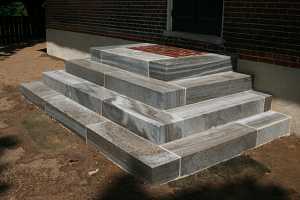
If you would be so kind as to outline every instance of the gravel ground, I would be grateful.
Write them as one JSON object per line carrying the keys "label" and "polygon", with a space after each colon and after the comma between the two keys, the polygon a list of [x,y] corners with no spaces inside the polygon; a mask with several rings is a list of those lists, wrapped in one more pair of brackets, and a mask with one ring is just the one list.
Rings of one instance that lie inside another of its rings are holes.
{"label": "gravel ground", "polygon": [[174,200],[203,199],[213,200],[218,199],[233,200],[274,199],[278,200],[295,199],[300,199],[300,140],[293,136],[280,139],[257,149],[250,151],[239,157],[189,177],[172,182],[168,184],[157,186],[152,186],[138,180],[124,172],[104,157],[92,147],[87,145],[73,133],[49,118],[34,106],[27,103],[20,95],[18,89],[19,83],[40,79],[43,71],[63,68],[63,62],[45,55],[45,43],[36,42],[0,49],[0,199],[19,200],[38,200],[53,199],[57,200],[90,199],[108,200],[113,199],[127,199],[134,200],[149,199]]}

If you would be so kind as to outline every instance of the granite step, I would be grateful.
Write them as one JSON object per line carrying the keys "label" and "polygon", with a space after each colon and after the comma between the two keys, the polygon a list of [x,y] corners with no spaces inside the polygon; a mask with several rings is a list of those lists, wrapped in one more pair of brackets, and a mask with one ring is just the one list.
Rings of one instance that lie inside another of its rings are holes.
{"label": "granite step", "polygon": [[213,75],[203,76],[197,76],[178,80],[170,82],[161,81],[157,79],[148,78],[143,76],[137,75],[133,73],[118,69],[114,67],[103,64],[97,63],[87,59],[83,60],[73,60],[66,63],[65,68],[66,72],[90,81],[114,91],[160,109],[167,109],[197,102],[244,91],[251,89],[251,78],[250,76],[230,71],[231,72],[218,73]]}
{"label": "granite step", "polygon": [[122,96],[116,96],[103,102],[103,115],[107,118],[123,126],[137,134],[157,144],[162,144],[194,134],[198,132],[204,131],[216,126],[218,126],[237,120],[258,114],[270,109],[270,96],[252,91],[248,91],[197,103],[163,111]]}
{"label": "granite step", "polygon": [[95,62],[85,59],[87,60],[74,60],[66,63],[65,68],[66,72],[82,78],[89,81],[93,82],[106,88],[117,92],[160,109],[167,109],[185,105],[185,88],[178,86],[162,81],[138,75],[103,64],[99,64]]}
{"label": "granite step", "polygon": [[34,82],[26,84],[21,84],[21,93],[30,101],[32,101],[42,108],[45,112],[68,128],[72,130],[81,137],[86,140],[88,144],[93,144],[99,149],[102,154],[126,171],[151,183],[162,183],[176,179],[179,175],[179,167],[180,157],[174,154],[169,152],[163,148],[156,145],[147,140],[136,135],[122,127],[104,118],[66,97],[51,89],[41,82]]}
{"label": "granite step", "polygon": [[275,112],[267,112],[242,120],[242,121],[229,124],[219,127],[187,137],[162,145],[167,150],[174,153],[180,157],[181,157],[181,167],[180,176],[183,177],[213,166],[221,162],[223,162],[239,155],[245,151],[259,146],[280,137],[289,135],[289,117]]}
{"label": "granite step", "polygon": [[[129,47],[118,47],[106,49],[102,49],[92,48],[91,51],[91,58],[96,61],[113,66],[118,67],[118,68],[145,76],[167,81],[178,79],[185,77],[191,76],[196,74],[201,75],[205,75],[232,70],[231,62],[231,58],[228,56],[210,53],[197,54],[188,56],[173,57],[168,55],[163,55],[158,53],[152,52],[148,52],[141,50],[134,49]],[[158,45],[150,44],[149,46],[160,46]],[[167,46],[162,48],[168,48]]]}

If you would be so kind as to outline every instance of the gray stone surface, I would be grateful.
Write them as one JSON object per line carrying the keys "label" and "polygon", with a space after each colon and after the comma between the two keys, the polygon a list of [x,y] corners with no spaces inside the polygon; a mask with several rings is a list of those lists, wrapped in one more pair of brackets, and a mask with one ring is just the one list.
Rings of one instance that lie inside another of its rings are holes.
{"label": "gray stone surface", "polygon": [[86,107],[98,113],[102,114],[102,108],[103,102],[104,100],[112,98],[116,96],[117,94],[105,88],[89,82],[85,82],[87,83],[75,84],[70,86],[69,89],[67,96],[68,97]]}
{"label": "gray stone surface", "polygon": [[103,101],[103,105],[102,114],[107,118],[123,126],[137,134],[157,144],[165,143],[165,142],[174,140],[182,137],[180,126],[181,127],[180,118],[176,118],[172,117],[164,112],[147,105],[131,99],[121,96],[117,96],[114,98]]}
{"label": "gray stone surface", "polygon": [[62,94],[67,95],[68,89],[69,86],[75,84],[83,83],[87,81],[67,73],[63,70],[59,70],[55,71],[43,72],[43,81],[47,86],[56,91]]}
{"label": "gray stone surface", "polygon": [[224,96],[240,92],[246,91],[251,89],[251,78],[250,76],[230,71],[231,72],[226,72],[205,76],[198,76],[172,81],[173,84],[181,86],[186,88],[186,103],[189,104],[218,97]]}
{"label": "gray stone surface", "polygon": [[86,126],[90,124],[99,123],[101,123],[107,121],[106,119],[75,102],[67,98],[63,95],[59,95],[53,97],[49,99],[46,105],[45,110],[49,115],[55,119],[63,124],[70,129],[75,131],[80,136],[86,139],[86,135],[87,131]]}
{"label": "gray stone surface", "polygon": [[290,133],[290,117],[287,116],[276,112],[270,111],[254,116],[236,122],[238,123],[246,125],[253,128],[257,130],[258,133],[256,142],[256,146],[259,146],[267,143],[270,142],[275,139],[280,137],[289,135]]}
{"label": "gray stone surface", "polygon": [[99,47],[91,47],[90,50],[91,59],[94,61],[99,62],[101,62],[101,51],[104,50],[108,50],[118,48],[132,47],[143,46],[155,45],[156,44],[144,43],[135,43],[133,44],[116,45],[110,45]]}
{"label": "gray stone surface", "polygon": [[20,91],[25,98],[39,107],[44,110],[45,108],[46,101],[51,97],[59,95],[59,93],[51,89],[41,82],[39,81],[35,81],[33,82],[21,84],[20,89]]}
{"label": "gray stone surface", "polygon": [[122,71],[117,72],[108,73],[105,77],[105,87],[109,89],[125,95],[132,98],[157,108],[164,109],[172,108],[180,106],[185,105],[185,89],[181,87],[170,84],[166,82],[155,79],[145,77],[128,72]]}
{"label": "gray stone surface", "polygon": [[182,121],[184,124],[181,131],[185,136],[195,133],[199,132],[204,131],[210,128],[228,123],[237,120],[264,112],[265,96],[260,95],[252,92],[253,91],[244,92],[231,95],[210,100],[188,105],[168,110],[166,112],[175,118],[182,118]]}
{"label": "gray stone surface", "polygon": [[256,143],[256,130],[243,125],[235,124],[230,124],[225,126],[216,128],[205,132],[200,133],[175,141],[168,143],[163,145],[163,147],[181,157],[181,176],[187,175],[209,167],[237,156],[246,150],[255,147]]}
{"label": "gray stone surface", "polygon": [[94,144],[106,156],[127,171],[135,175],[143,178],[153,183],[162,183],[174,179],[179,176],[179,157],[140,137],[122,127],[111,122],[104,123],[100,123],[91,125],[88,126],[88,143]]}
{"label": "gray stone surface", "polygon": [[160,80],[169,81],[195,75],[203,75],[201,76],[227,71],[232,71],[231,61],[230,57],[214,54],[205,54],[207,55],[194,56],[174,58],[161,60],[151,61],[149,65],[149,76]]}
{"label": "gray stone surface", "polygon": [[170,59],[171,57],[154,54],[141,51],[139,51],[127,48],[114,48],[116,49],[102,50],[101,53],[101,63],[107,64],[110,65],[135,73],[145,76],[149,76],[149,62],[155,60],[166,59]]}
{"label": "gray stone surface", "polygon": [[118,70],[119,69],[110,66],[92,61],[89,59],[79,59],[81,60],[76,60],[66,61],[65,66],[65,71],[73,75],[77,76],[81,78],[99,85],[104,86],[104,77],[105,73],[106,73]]}
{"label": "gray stone surface", "polygon": [[78,78],[63,71],[56,71],[52,72],[48,72],[44,74],[44,79],[49,86],[55,90],[57,90],[66,96],[70,98],[80,104],[98,113],[102,113],[102,102],[107,99],[111,98],[117,95],[117,94],[96,84]]}

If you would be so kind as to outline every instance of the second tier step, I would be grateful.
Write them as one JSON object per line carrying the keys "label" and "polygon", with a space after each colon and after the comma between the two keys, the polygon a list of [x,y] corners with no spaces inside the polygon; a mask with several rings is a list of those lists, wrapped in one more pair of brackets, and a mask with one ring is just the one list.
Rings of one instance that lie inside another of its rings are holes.
{"label": "second tier step", "polygon": [[66,62],[65,68],[66,72],[105,87],[112,90],[160,109],[167,109],[176,107],[222,96],[224,96],[251,89],[251,80],[250,76],[233,72],[232,71],[205,76],[198,76],[170,82],[161,81],[156,79],[144,77],[133,73],[118,69],[109,65],[101,64],[86,59],[84,60],[74,60]]}

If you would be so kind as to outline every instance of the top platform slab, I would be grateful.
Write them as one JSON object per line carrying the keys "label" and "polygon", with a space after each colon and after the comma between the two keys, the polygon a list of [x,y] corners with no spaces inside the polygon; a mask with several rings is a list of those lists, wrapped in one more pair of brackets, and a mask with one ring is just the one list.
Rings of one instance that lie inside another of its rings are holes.
{"label": "top platform slab", "polygon": [[230,57],[211,53],[196,51],[174,47],[143,43],[141,44],[137,44],[125,46],[114,46],[98,48],[96,47],[91,49],[91,54],[92,60],[113,66],[145,76],[167,81],[179,79],[195,75],[205,75],[232,70]]}

